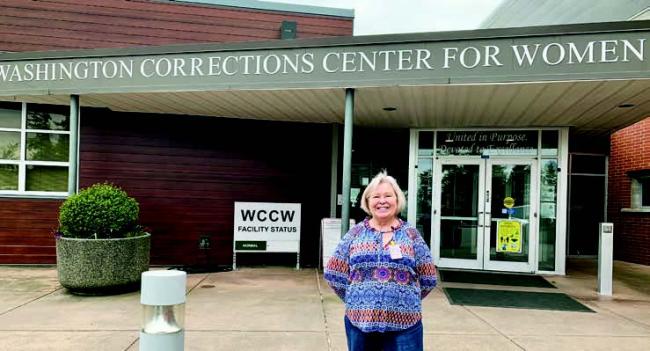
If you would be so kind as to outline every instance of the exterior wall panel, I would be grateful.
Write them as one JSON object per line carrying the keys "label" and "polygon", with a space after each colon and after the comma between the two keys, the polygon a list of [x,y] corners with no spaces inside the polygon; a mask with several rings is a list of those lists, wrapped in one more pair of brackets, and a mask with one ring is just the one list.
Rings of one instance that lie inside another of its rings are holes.
{"label": "exterior wall panel", "polygon": [[[139,201],[141,209],[141,223],[150,228],[152,235],[152,264],[229,265],[232,261],[234,201],[275,202],[295,202],[302,203],[301,264],[313,266],[317,264],[320,219],[329,213],[329,178],[330,126],[320,125],[237,120],[207,117],[139,115],[97,111],[83,111],[80,153],[80,187],[86,187],[94,183],[107,181],[120,186]],[[211,239],[211,250],[199,250],[199,237],[206,235]]]}
{"label": "exterior wall panel", "polygon": [[631,179],[628,172],[642,170],[650,170],[650,117],[631,126],[614,133],[611,138],[611,154],[609,166],[609,201],[608,212],[609,220],[614,223],[614,241],[615,259],[648,265],[650,265],[650,212],[621,212],[621,208],[631,208]]}
{"label": "exterior wall panel", "polygon": [[56,255],[54,233],[58,225],[58,210],[61,200],[46,200],[14,199],[6,198],[0,200],[0,264],[23,264],[27,263],[40,264],[51,264],[56,262]]}
{"label": "exterior wall panel", "polygon": [[[303,203],[303,261],[308,264],[316,263],[320,217],[327,214],[328,194],[310,197],[312,182],[320,182],[316,189],[328,189],[329,169],[315,160],[329,160],[329,131],[321,141],[323,126],[270,126],[261,122],[249,126],[262,126],[260,132],[252,131],[238,123],[226,122],[232,129],[224,133],[217,119],[180,119],[176,117],[143,118],[132,115],[109,115],[106,120],[82,113],[80,187],[101,181],[110,181],[122,186],[141,202],[141,221],[153,231],[152,263],[196,264],[201,263],[225,264],[230,262],[232,250],[233,201],[294,201]],[[36,51],[93,48],[109,48],[190,43],[250,41],[279,39],[281,21],[297,21],[297,38],[305,38],[352,35],[353,18],[149,0],[47,0],[39,1],[7,0],[0,3],[0,51]],[[44,264],[56,262],[54,231],[57,227],[58,208],[63,200],[45,200],[0,198],[0,264]],[[313,156],[302,162],[289,161],[296,142],[308,143]],[[205,234],[212,238],[212,250],[198,252],[198,237]],[[256,135],[274,148],[262,147],[261,153],[251,147],[253,140],[246,135]],[[276,140],[274,135],[263,133],[270,130],[283,140]],[[265,150],[280,150],[276,155]],[[320,140],[314,148],[313,140]]]}
{"label": "exterior wall panel", "polygon": [[0,51],[26,51],[94,48],[108,48],[189,43],[252,41],[279,39],[281,21],[296,21],[298,38],[307,38],[352,35],[352,19],[330,16],[203,5],[195,4],[140,0],[133,1],[111,0],[76,1],[70,0],[32,1],[8,0],[0,3]]}

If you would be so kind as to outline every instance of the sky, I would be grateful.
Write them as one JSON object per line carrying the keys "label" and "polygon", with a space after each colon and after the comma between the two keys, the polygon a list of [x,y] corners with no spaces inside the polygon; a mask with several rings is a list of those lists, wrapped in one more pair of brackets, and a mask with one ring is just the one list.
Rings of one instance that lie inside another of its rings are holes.
{"label": "sky", "polygon": [[398,33],[445,31],[476,29],[479,25],[497,6],[503,0],[272,0],[278,2],[308,5],[351,9],[355,9],[355,26],[354,31],[355,35],[364,35]]}

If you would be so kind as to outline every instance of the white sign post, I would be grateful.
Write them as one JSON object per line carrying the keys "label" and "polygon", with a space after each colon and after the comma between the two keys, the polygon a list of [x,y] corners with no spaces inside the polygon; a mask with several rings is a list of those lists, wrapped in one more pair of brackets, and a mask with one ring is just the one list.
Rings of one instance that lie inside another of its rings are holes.
{"label": "white sign post", "polygon": [[233,253],[233,270],[236,270],[236,252],[295,252],[297,256],[296,269],[299,269],[301,213],[301,203],[273,203],[251,202],[235,202]]}
{"label": "white sign post", "polygon": [[598,268],[598,294],[606,296],[612,296],[613,265],[613,223],[601,222],[599,225],[599,245]]}
{"label": "white sign post", "polygon": [[[341,238],[341,218],[323,218],[321,221],[321,267],[324,268],[339,242]],[[349,227],[352,228],[355,224],[354,219],[350,219],[350,223]]]}

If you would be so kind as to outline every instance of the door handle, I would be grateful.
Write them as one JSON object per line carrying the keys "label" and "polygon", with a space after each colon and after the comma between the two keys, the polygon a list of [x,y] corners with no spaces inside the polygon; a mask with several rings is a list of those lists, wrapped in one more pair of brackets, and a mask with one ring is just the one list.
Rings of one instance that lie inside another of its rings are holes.
{"label": "door handle", "polygon": [[488,190],[486,190],[486,198],[485,202],[488,203],[490,202],[490,191]]}

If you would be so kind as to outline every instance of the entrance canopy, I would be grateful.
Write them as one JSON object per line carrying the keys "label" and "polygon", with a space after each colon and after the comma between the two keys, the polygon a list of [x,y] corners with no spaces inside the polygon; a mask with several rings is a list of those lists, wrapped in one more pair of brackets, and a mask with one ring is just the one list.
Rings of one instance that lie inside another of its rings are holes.
{"label": "entrance canopy", "polygon": [[307,122],[339,123],[343,121],[345,88],[356,89],[355,125],[432,128],[568,126],[581,133],[603,135],[649,116],[650,74],[648,42],[650,21],[629,22],[434,33],[390,35],[246,43],[192,45],[52,52],[9,53],[0,55],[0,100],[61,104],[69,105],[70,95],[79,95],[82,106],[105,107],[118,111],[181,114]]}

